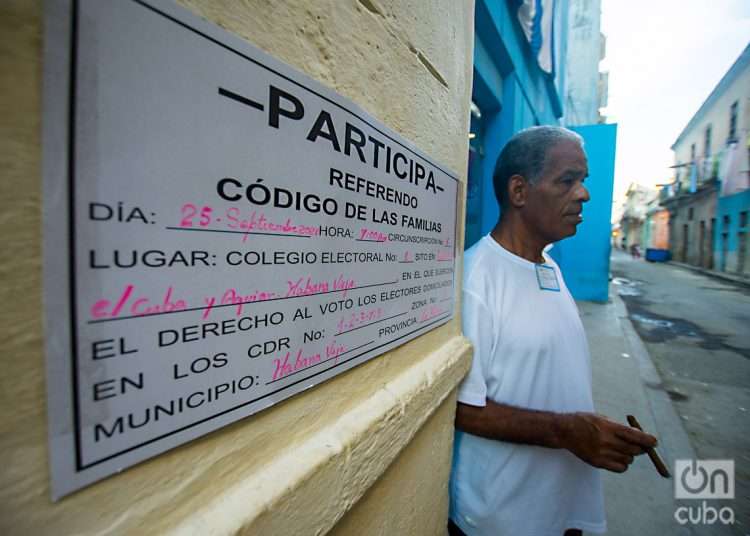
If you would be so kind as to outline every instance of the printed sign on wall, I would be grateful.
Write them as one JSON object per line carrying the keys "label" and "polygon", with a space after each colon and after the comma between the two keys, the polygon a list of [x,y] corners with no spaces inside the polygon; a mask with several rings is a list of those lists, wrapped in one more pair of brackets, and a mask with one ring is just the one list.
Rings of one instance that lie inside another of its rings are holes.
{"label": "printed sign on wall", "polygon": [[45,261],[49,418],[53,497],[57,498],[94,481],[258,411],[377,356],[450,320],[454,313],[457,178],[346,99],[224,31],[169,3],[132,0],[57,0],[49,3],[45,82]]}

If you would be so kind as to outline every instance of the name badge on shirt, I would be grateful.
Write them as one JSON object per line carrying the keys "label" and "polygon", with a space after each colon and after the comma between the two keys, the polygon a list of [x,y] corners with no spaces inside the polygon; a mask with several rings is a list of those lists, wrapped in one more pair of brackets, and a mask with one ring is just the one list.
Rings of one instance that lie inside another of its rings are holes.
{"label": "name badge on shirt", "polygon": [[536,264],[535,266],[538,283],[541,290],[554,291],[559,292],[560,290],[559,282],[555,271],[553,267],[541,264]]}

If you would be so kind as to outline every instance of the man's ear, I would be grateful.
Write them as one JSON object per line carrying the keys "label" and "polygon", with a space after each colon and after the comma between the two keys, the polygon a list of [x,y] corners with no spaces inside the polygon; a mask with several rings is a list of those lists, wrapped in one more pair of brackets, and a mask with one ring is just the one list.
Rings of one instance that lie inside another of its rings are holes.
{"label": "man's ear", "polygon": [[524,206],[526,202],[529,185],[523,176],[516,174],[511,176],[508,182],[508,201],[510,205],[516,208],[520,208]]}

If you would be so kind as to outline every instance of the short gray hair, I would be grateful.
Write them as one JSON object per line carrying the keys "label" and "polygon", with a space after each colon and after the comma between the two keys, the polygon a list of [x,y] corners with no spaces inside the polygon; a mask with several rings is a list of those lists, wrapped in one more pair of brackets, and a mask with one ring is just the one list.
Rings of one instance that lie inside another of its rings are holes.
{"label": "short gray hair", "polygon": [[537,183],[543,171],[548,150],[553,146],[562,141],[573,141],[583,147],[583,138],[575,132],[562,127],[545,125],[531,127],[518,132],[506,143],[499,156],[494,172],[493,181],[496,198],[501,207],[505,206],[509,179],[514,175],[521,175],[532,185]]}

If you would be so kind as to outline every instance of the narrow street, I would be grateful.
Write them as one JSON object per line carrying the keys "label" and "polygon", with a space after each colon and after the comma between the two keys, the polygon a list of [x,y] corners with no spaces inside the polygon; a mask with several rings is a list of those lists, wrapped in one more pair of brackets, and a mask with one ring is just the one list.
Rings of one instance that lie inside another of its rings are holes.
{"label": "narrow street", "polygon": [[750,519],[750,365],[750,289],[671,265],[635,260],[620,250],[613,250],[611,265],[614,287],[627,306],[628,315],[647,348],[663,380],[663,385],[648,387],[664,389],[672,400],[699,459],[734,459],[736,472],[735,511],[738,519]]}

